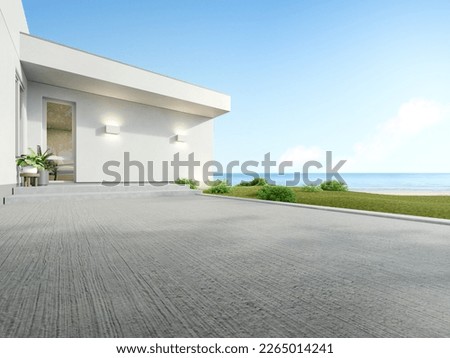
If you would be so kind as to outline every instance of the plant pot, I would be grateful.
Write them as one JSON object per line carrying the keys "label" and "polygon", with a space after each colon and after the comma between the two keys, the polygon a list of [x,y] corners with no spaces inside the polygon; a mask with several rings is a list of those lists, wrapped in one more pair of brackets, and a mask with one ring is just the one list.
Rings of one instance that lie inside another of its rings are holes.
{"label": "plant pot", "polygon": [[32,166],[23,166],[25,167],[21,167],[21,171],[22,173],[31,174],[36,174],[38,173],[38,169],[36,167]]}
{"label": "plant pot", "polygon": [[38,179],[38,185],[41,186],[47,186],[49,183],[49,172],[46,170],[39,170],[39,173],[40,175]]}

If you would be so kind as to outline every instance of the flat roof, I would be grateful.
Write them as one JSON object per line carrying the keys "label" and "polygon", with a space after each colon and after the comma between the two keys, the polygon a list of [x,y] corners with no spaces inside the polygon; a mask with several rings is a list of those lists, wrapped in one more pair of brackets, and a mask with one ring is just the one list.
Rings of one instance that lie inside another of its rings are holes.
{"label": "flat roof", "polygon": [[28,80],[60,87],[82,91],[148,105],[192,114],[210,118],[214,118],[230,111],[231,103],[230,96],[222,93],[135,67],[116,61],[52,42],[21,32],[20,43],[20,54],[22,65]]}

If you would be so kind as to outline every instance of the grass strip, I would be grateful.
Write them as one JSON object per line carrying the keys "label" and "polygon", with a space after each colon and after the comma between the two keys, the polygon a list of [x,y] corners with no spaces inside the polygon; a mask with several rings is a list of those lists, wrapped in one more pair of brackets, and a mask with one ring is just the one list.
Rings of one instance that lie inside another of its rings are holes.
{"label": "grass strip", "polygon": [[[413,196],[376,194],[356,192],[334,192],[330,191],[316,192],[304,192],[299,188],[294,187],[297,203],[322,206],[353,209],[380,212],[421,216],[437,218],[450,219],[450,196]],[[230,192],[222,195],[236,197],[257,199],[256,193],[262,187],[233,187]]]}

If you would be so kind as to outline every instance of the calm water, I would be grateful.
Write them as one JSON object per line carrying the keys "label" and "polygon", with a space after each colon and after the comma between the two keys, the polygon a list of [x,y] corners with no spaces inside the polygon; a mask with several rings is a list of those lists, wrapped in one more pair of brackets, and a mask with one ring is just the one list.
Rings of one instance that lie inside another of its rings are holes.
{"label": "calm water", "polygon": [[[450,191],[450,174],[426,174],[410,173],[406,174],[388,173],[340,173],[347,184],[350,190],[361,191]],[[278,185],[286,185],[286,181],[291,181],[295,178],[293,174],[288,174],[282,175],[271,173],[270,176]],[[252,179],[250,176],[239,173],[232,173],[231,180],[233,185],[238,184],[243,180],[248,181]],[[321,179],[325,180],[325,174],[309,174],[309,180]],[[224,179],[227,174],[216,174],[214,178]],[[298,185],[304,185],[303,179]],[[262,178],[265,174],[259,174]]]}

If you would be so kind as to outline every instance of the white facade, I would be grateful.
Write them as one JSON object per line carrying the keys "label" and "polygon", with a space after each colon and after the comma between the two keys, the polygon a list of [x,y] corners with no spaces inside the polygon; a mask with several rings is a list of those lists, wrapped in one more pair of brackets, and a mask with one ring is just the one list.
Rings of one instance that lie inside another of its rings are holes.
{"label": "white facade", "polygon": [[[20,94],[20,85],[24,88],[23,97],[26,93],[27,80],[22,71],[20,60],[20,32],[28,33],[28,29],[21,2],[17,1],[4,0],[0,0],[0,99],[0,185],[11,184],[16,182],[16,170],[14,162],[16,151],[16,118],[19,114],[20,102],[16,102],[17,98]],[[26,111],[24,111],[22,120],[26,120]]]}
{"label": "white facade", "polygon": [[[16,184],[15,156],[24,153],[28,147],[35,148],[40,144],[45,151],[47,143],[46,105],[47,101],[70,105],[73,109],[73,146],[76,182],[98,182],[113,180],[112,176],[104,173],[104,163],[110,161],[121,163],[112,169],[121,175],[121,181],[171,181],[177,179],[169,167],[168,177],[163,176],[162,163],[172,161],[175,153],[180,153],[180,160],[186,160],[191,152],[201,164],[213,159],[213,118],[228,112],[230,108],[230,97],[217,92],[44,40],[29,35],[21,1],[0,0],[1,15],[0,20],[0,78],[2,85],[0,89],[0,149],[1,153],[0,172],[0,186]],[[129,154],[131,160],[141,162],[144,166],[144,177],[138,175],[139,170],[133,166],[128,177],[123,174],[125,152]],[[105,134],[105,126],[114,126],[119,134]],[[200,165],[195,172],[195,179],[202,180]],[[148,175],[148,161],[153,162],[153,175]],[[184,136],[184,142],[176,141],[176,135]],[[187,171],[181,171],[178,177],[187,177]]]}
{"label": "white facade", "polygon": [[[28,81],[28,145],[33,148],[40,144],[47,148],[45,129],[43,122],[44,104],[45,99],[68,101],[75,105],[75,122],[76,182],[98,182],[104,180],[111,180],[110,176],[104,174],[102,169],[103,163],[111,160],[124,161],[124,153],[129,151],[131,160],[136,160],[141,162],[154,161],[158,174],[153,180],[162,181],[160,165],[163,161],[172,160],[174,154],[180,151],[180,157],[187,157],[189,153],[194,152],[196,160],[205,161],[212,159],[213,140],[213,122],[208,118],[161,108],[144,105],[79,91]],[[120,135],[109,135],[105,133],[105,125],[114,125],[120,128]],[[179,133],[186,134],[186,143],[176,143],[174,136]],[[140,181],[137,172],[132,170],[130,181]],[[123,179],[123,165],[114,171],[120,172]],[[168,180],[177,179],[170,176]],[[202,178],[199,171],[197,177]],[[185,172],[183,177],[187,176]]]}

